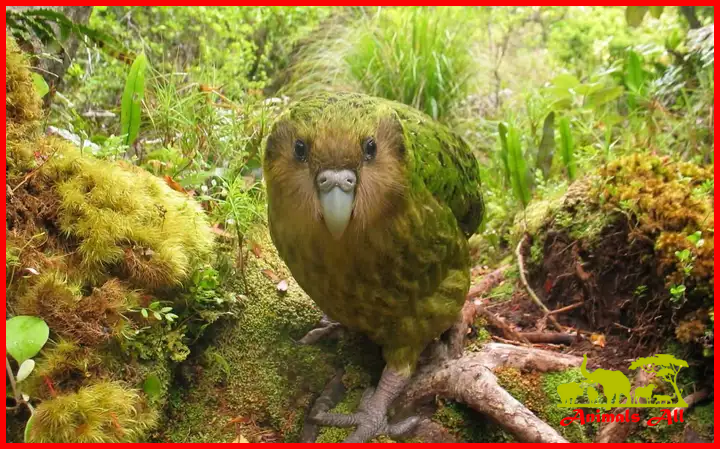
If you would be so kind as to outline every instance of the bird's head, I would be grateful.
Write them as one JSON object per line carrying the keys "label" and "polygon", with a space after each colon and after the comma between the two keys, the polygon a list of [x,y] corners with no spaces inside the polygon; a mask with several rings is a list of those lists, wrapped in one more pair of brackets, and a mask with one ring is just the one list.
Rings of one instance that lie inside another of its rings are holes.
{"label": "bird's head", "polygon": [[323,96],[298,103],[276,122],[267,140],[263,171],[267,183],[269,202],[275,210],[281,210],[285,220],[290,220],[298,226],[323,226],[333,238],[337,239],[354,232],[361,232],[388,217],[401,203],[407,189],[405,151],[402,126],[394,111],[376,107],[368,96]]}

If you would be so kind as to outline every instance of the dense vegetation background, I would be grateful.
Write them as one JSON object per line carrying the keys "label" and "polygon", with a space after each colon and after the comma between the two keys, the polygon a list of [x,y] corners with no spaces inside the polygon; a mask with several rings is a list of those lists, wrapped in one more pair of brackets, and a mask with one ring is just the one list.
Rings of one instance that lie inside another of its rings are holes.
{"label": "dense vegetation background", "polygon": [[[22,323],[14,337],[19,348],[7,365],[19,382],[7,390],[16,407],[8,412],[8,440],[22,440],[30,402],[36,409],[24,438],[36,441],[113,441],[147,439],[174,441],[297,440],[305,407],[342,363],[350,392],[359,391],[371,369],[343,342],[320,348],[301,348],[292,344],[321,316],[278,260],[264,229],[265,207],[261,169],[262,145],[274,117],[292,100],[321,89],[360,91],[410,104],[451,127],[470,143],[482,166],[487,214],[471,243],[476,277],[513,262],[515,248],[520,244],[532,286],[553,309],[582,302],[562,324],[588,332],[587,347],[611,367],[628,358],[666,350],[691,363],[683,383],[686,395],[713,385],[714,10],[710,7],[395,7],[83,7],[61,10],[7,9],[8,32],[26,56],[8,39],[7,88],[8,194],[6,277],[8,316],[39,316],[49,327],[49,339],[37,322]],[[504,282],[484,299],[518,329],[535,330],[532,307],[513,263]],[[512,439],[456,403],[441,403],[434,418],[456,439],[468,441]],[[554,427],[560,412],[545,404],[561,379],[526,377],[518,384],[515,372],[501,373],[515,396]],[[694,407],[692,432],[704,439],[712,436],[712,401]],[[689,431],[640,428],[630,438],[640,441],[681,441]],[[570,440],[590,441],[597,429],[560,428]],[[490,335],[479,321],[479,343]],[[327,431],[320,438],[339,438]]]}

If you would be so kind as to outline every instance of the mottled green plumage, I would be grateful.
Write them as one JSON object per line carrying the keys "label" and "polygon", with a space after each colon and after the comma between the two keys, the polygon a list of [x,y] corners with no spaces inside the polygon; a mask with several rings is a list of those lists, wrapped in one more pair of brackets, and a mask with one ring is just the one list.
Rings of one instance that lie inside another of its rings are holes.
{"label": "mottled green plumage", "polygon": [[[483,212],[478,165],[467,145],[444,126],[409,106],[374,97],[347,93],[318,95],[295,103],[279,120],[268,139],[264,169],[268,190],[269,223],[273,240],[296,280],[330,318],[365,334],[382,346],[388,366],[400,372],[410,373],[421,351],[456,320],[469,286],[469,259],[466,237],[478,228]],[[318,171],[329,167],[355,170],[358,174],[358,194],[351,224],[341,240],[331,239],[314,204],[311,181]],[[309,159],[302,164],[292,159],[293,143],[298,138],[309,145]],[[364,161],[361,144],[370,135],[378,140],[377,159]]]}

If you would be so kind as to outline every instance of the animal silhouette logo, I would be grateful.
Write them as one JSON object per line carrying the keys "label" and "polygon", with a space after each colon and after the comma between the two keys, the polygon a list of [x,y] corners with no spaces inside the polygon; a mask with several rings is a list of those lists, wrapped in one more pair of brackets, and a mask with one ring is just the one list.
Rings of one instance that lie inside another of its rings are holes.
{"label": "animal silhouette logo", "polygon": [[[668,354],[660,354],[650,357],[640,357],[630,364],[629,369],[634,370],[640,369],[658,380],[662,379],[672,390],[673,394],[654,394],[655,390],[663,386],[653,383],[648,385],[635,388],[631,395],[631,383],[625,374],[618,370],[597,369],[591,372],[587,368],[588,359],[585,353],[580,370],[585,379],[583,382],[571,382],[558,385],[557,391],[560,401],[557,406],[572,408],[584,407],[609,409],[618,406],[631,404],[635,407],[688,407],[677,385],[677,377],[680,370],[684,367],[688,367],[687,362]],[[662,392],[668,391],[666,387]],[[601,387],[600,391],[595,387]]]}

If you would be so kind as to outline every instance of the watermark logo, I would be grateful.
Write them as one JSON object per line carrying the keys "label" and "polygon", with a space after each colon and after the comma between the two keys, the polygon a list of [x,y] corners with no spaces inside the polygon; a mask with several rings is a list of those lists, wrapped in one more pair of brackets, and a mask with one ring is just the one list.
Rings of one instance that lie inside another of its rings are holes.
{"label": "watermark logo", "polygon": [[[635,388],[631,393],[631,382],[621,371],[603,369],[587,370],[587,355],[583,356],[581,372],[586,379],[582,382],[571,382],[558,385],[557,390],[560,401],[558,407],[572,408],[576,415],[562,419],[561,425],[565,426],[577,421],[583,424],[587,422],[638,422],[640,418],[638,414],[630,414],[628,410],[620,414],[599,413],[601,408],[608,410],[614,407],[651,408],[662,408],[662,415],[648,419],[648,425],[653,426],[662,421],[671,422],[683,422],[682,408],[687,406],[677,385],[677,377],[680,370],[688,366],[687,362],[666,354],[658,354],[651,357],[641,357],[630,364],[629,369],[634,370],[640,369],[657,379],[663,379],[673,390],[673,394],[659,394],[653,390],[658,387],[654,384]],[[597,415],[592,412],[586,413],[582,408],[597,409]],[[602,393],[597,389],[601,387]]]}

